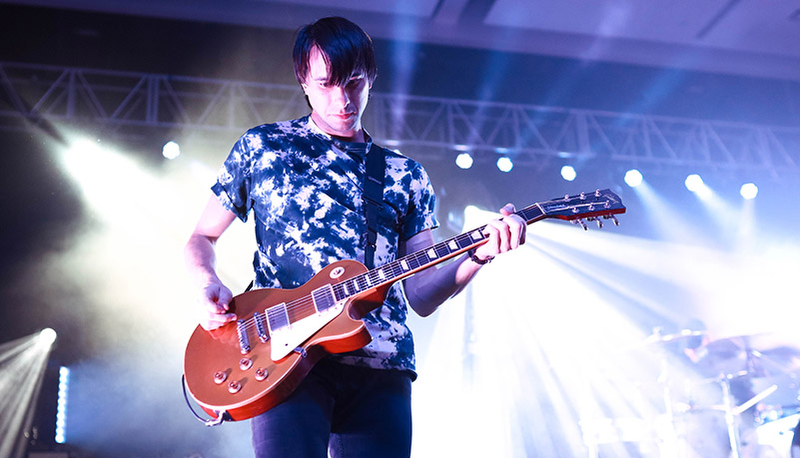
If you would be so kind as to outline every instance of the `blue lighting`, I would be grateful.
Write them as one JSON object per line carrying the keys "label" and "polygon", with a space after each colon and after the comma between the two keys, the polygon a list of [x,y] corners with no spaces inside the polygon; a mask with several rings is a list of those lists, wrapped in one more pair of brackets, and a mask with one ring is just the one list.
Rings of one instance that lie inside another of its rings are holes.
{"label": "blue lighting", "polygon": [[57,406],[56,421],[55,442],[61,444],[66,442],[67,407],[67,401],[69,380],[70,370],[66,367],[62,366],[59,370],[58,401]]}
{"label": "blue lighting", "polygon": [[747,183],[742,185],[740,189],[740,194],[744,199],[749,200],[753,199],[757,196],[758,192],[758,187],[753,183]]}
{"label": "blue lighting", "polygon": [[635,169],[632,169],[627,171],[624,177],[624,180],[628,186],[633,188],[638,186],[642,183],[643,179],[641,172]]}
{"label": "blue lighting", "polygon": [[687,177],[685,181],[685,185],[688,190],[693,192],[697,192],[704,187],[704,183],[701,177],[697,174],[692,174]]}
{"label": "blue lighting", "polygon": [[567,181],[572,181],[576,179],[577,174],[575,170],[572,166],[568,165],[566,165],[561,168],[561,175],[563,179]]}
{"label": "blue lighting", "polygon": [[462,169],[468,169],[472,167],[473,163],[473,159],[471,155],[467,152],[459,153],[456,159],[456,165]]}
{"label": "blue lighting", "polygon": [[512,161],[509,157],[505,156],[503,156],[498,159],[496,164],[499,170],[503,172],[510,172],[513,168],[514,165]]}

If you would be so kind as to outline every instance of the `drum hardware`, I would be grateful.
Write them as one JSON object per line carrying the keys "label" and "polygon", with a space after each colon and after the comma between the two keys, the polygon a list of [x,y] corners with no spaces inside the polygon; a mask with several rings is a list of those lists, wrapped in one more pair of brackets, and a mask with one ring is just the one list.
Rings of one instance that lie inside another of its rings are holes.
{"label": "drum hardware", "polygon": [[739,458],[741,453],[741,439],[736,417],[760,402],[778,389],[777,383],[770,386],[737,407],[731,391],[731,380],[742,377],[761,378],[777,374],[787,374],[793,367],[797,368],[800,361],[800,350],[784,345],[779,345],[772,335],[765,334],[739,336],[708,342],[701,349],[702,358],[698,362],[697,366],[708,374],[713,372],[717,377],[722,391],[725,419],[731,450],[731,457]]}
{"label": "drum hardware", "polygon": [[[666,359],[662,358],[658,382],[663,385],[662,400],[665,406],[665,416],[669,426],[669,439],[661,446],[673,450],[677,438],[679,415],[716,411],[720,413],[721,440],[727,435],[731,457],[739,458],[750,450],[743,450],[743,443],[739,428],[747,425],[739,425],[741,415],[778,391],[779,384],[769,377],[800,374],[800,350],[785,341],[781,341],[771,334],[744,335],[711,341],[707,340],[707,332],[687,330],[674,334],[662,335],[657,327],[646,340],[647,344],[663,344],[665,348],[677,344],[673,349],[682,353],[690,360],[697,374],[706,378],[697,384],[711,383],[719,386],[722,392],[722,403],[698,407],[693,403],[673,402],[668,382],[670,369]],[[731,389],[733,382],[740,379],[754,388],[762,388],[769,383],[767,387],[739,405]]]}

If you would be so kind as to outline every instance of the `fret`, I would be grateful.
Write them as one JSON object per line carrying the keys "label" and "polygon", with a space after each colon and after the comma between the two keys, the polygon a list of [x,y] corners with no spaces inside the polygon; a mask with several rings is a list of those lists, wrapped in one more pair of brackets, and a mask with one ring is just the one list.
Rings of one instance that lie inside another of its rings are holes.
{"label": "fret", "polygon": [[410,268],[406,260],[401,258],[400,265],[404,272],[405,271],[409,271],[410,269]]}
{"label": "fret", "polygon": [[434,249],[439,257],[443,257],[449,255],[451,252],[448,247],[444,244],[438,244],[434,246]]}
{"label": "fret", "polygon": [[427,254],[430,259],[434,259],[438,257],[438,256],[434,247],[431,247],[427,252]]}
{"label": "fret", "polygon": [[378,278],[377,273],[376,271],[372,271],[365,274],[367,278],[369,286],[375,286],[380,284],[381,283]]}
{"label": "fret", "polygon": [[334,285],[333,286],[333,291],[336,302],[346,299],[349,295],[347,291],[346,282],[347,281]]}
{"label": "fret", "polygon": [[408,257],[409,263],[411,265],[412,269],[416,269],[420,267],[429,263],[430,259],[425,252],[418,252],[420,253],[413,254]]}

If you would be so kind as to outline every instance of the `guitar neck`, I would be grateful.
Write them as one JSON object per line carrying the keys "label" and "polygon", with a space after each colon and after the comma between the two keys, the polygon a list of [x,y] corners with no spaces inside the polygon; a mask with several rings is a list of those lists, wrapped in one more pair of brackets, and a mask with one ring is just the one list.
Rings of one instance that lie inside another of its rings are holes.
{"label": "guitar neck", "polygon": [[[339,283],[332,285],[333,300],[338,301],[347,299],[365,291],[381,287],[399,280],[449,259],[484,243],[488,237],[483,233],[487,225],[482,226],[437,243],[428,248],[420,250]],[[623,213],[625,209],[617,195],[607,189],[593,193],[576,195],[533,204],[514,213],[528,224],[547,218],[556,218],[565,220],[590,219],[602,216],[606,217],[618,213]]]}

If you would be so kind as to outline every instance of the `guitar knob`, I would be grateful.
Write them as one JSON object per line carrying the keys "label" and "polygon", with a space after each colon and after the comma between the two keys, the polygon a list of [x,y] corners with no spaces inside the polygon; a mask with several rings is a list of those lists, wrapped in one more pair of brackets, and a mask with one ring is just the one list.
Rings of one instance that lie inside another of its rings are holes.
{"label": "guitar knob", "polygon": [[230,381],[228,385],[228,391],[232,394],[234,394],[240,391],[242,387],[241,385],[242,384],[237,381]]}
{"label": "guitar knob", "polygon": [[227,378],[227,373],[223,371],[218,371],[214,373],[213,378],[215,384],[219,385],[223,383]]}
{"label": "guitar knob", "polygon": [[264,368],[258,368],[255,372],[255,376],[254,376],[257,381],[261,381],[265,380],[268,376],[268,371]]}
{"label": "guitar knob", "polygon": [[240,370],[245,371],[252,367],[253,363],[252,359],[248,358],[244,358],[240,359],[239,366],[240,364]]}

